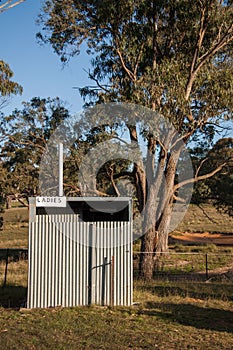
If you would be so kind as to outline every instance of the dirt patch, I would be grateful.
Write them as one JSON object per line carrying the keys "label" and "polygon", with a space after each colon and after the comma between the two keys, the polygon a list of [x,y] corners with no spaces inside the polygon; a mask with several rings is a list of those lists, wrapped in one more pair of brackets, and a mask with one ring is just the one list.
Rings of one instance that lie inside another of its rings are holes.
{"label": "dirt patch", "polygon": [[186,232],[182,233],[170,235],[170,244],[185,244],[192,245],[190,244],[196,245],[201,244],[205,244],[226,245],[233,245],[233,235],[219,234],[215,234],[206,232],[202,233],[193,233]]}

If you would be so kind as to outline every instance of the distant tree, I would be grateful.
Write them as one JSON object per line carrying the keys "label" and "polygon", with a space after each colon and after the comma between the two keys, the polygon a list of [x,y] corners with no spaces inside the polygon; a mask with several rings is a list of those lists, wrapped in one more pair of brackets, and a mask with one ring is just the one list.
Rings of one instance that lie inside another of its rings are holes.
{"label": "distant tree", "polygon": [[[13,72],[10,68],[8,64],[2,60],[0,60],[0,109],[5,106],[6,103],[11,94],[21,94],[22,92],[22,87],[17,83],[12,81],[11,79],[13,76]],[[0,13],[1,13],[21,3],[26,0],[20,0],[16,1],[12,0],[7,0],[5,1],[0,1]],[[4,196],[2,186],[3,188],[3,186],[0,179],[0,213],[3,212]],[[4,217],[0,216],[0,228],[2,227],[3,223],[3,218]],[[3,172],[0,173],[3,174]]]}
{"label": "distant tree", "polygon": [[4,211],[4,196],[1,183],[0,184],[0,230],[2,229],[3,223],[3,217],[1,215]]}
{"label": "distant tree", "polygon": [[197,183],[194,189],[193,201],[196,203],[202,203],[207,201],[211,201],[218,209],[223,211],[227,213],[232,216],[233,214],[233,138],[224,138],[219,140],[218,140],[210,150],[204,154],[203,150],[198,156],[198,163],[196,158],[194,162],[195,164],[202,163],[202,167],[199,173],[200,177],[204,173],[213,171],[221,164],[225,161],[225,166],[218,172],[210,178],[206,179]]}
{"label": "distant tree", "polygon": [[[233,92],[233,14],[232,1],[210,0],[150,1],[144,0],[116,1],[111,0],[95,1],[47,0],[45,4],[41,16],[44,31],[37,36],[52,46],[63,62],[79,53],[81,45],[84,41],[93,60],[89,75],[96,85],[87,87],[80,90],[87,104],[99,104],[105,102],[125,102],[143,105],[163,115],[176,128],[180,135],[180,140],[168,138],[162,142],[156,136],[156,131],[148,132],[146,125],[140,124],[140,118],[135,118],[135,122],[125,126],[131,142],[137,142],[140,148],[142,138],[145,142],[147,151],[145,163],[147,167],[134,163],[131,168],[136,180],[135,185],[141,211],[147,202],[144,228],[150,227],[142,238],[142,249],[141,274],[146,278],[152,278],[155,258],[152,253],[160,254],[168,250],[168,233],[174,202],[177,198],[177,191],[186,185],[211,176],[225,166],[224,161],[212,172],[177,183],[177,172],[176,167],[181,151],[181,140],[188,145],[194,136],[208,134],[208,126],[217,124],[230,117],[233,106],[232,96]],[[161,191],[163,183],[163,174],[165,178],[167,191]],[[151,179],[149,188],[146,187],[147,179]],[[156,120],[157,114],[152,114]],[[151,227],[154,219],[156,223]],[[161,204],[164,210],[160,209]]]}
{"label": "distant tree", "polygon": [[12,94],[21,94],[22,92],[22,87],[17,83],[10,80],[13,76],[13,73],[8,64],[1,60],[0,61],[0,73],[1,77],[0,84],[0,96],[5,97],[5,96],[9,96]]}
{"label": "distant tree", "polygon": [[1,116],[0,132],[2,136],[2,145],[0,157],[3,171],[1,173],[1,182],[3,183],[5,195],[21,200],[25,199],[38,193],[38,188],[39,166],[41,159],[46,147],[47,142],[55,129],[63,120],[69,116],[69,112],[64,106],[63,102],[57,98],[53,99],[33,98],[29,103],[23,103],[23,110],[14,110],[10,116]]}
{"label": "distant tree", "polygon": [[[13,72],[8,64],[2,60],[0,60],[0,108],[5,104],[7,97],[8,99],[11,94],[21,94],[22,92],[22,87],[17,83],[10,80],[14,76]],[[26,0],[8,0],[4,1],[0,1],[0,13],[1,13],[7,10],[16,6],[25,1]]]}

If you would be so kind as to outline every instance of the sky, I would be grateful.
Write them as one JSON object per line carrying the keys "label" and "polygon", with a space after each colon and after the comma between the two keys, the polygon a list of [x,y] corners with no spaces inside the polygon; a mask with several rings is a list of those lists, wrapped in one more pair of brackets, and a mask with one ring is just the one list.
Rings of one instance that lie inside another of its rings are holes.
{"label": "sky", "polygon": [[90,59],[83,49],[80,55],[75,57],[64,67],[59,58],[53,51],[50,45],[41,45],[37,42],[36,33],[40,31],[40,26],[36,24],[36,20],[41,8],[43,1],[37,0],[26,0],[25,2],[0,14],[0,59],[9,64],[14,73],[12,80],[20,84],[23,88],[23,95],[12,96],[6,107],[1,110],[5,114],[11,113],[16,108],[22,109],[22,101],[28,102],[34,97],[50,98],[58,97],[67,103],[66,106],[72,113],[77,113],[82,109],[83,101],[77,89],[73,89],[73,87],[82,87],[91,82],[88,80],[87,73],[83,70],[88,70]]}

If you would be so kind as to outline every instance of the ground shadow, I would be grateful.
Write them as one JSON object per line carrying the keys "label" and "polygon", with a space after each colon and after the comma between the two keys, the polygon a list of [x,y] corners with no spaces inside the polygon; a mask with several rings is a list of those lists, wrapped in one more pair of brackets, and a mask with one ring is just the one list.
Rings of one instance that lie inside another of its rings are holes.
{"label": "ground shadow", "polygon": [[233,333],[233,312],[221,309],[201,307],[201,306],[188,303],[177,304],[169,303],[165,303],[147,302],[142,310],[139,311],[139,313],[151,316],[158,316],[173,322],[177,322],[183,325],[187,326],[191,326],[200,329]]}
{"label": "ground shadow", "polygon": [[6,284],[8,285],[0,287],[0,307],[9,308],[14,308],[19,309],[20,307],[24,307],[26,306],[27,294],[27,288],[22,286],[14,286]]}
{"label": "ground shadow", "polygon": [[0,261],[7,261],[5,260],[15,261],[22,260],[20,259],[27,260],[28,258],[28,249],[20,248],[9,248],[11,249],[5,248],[1,248],[0,251]]}

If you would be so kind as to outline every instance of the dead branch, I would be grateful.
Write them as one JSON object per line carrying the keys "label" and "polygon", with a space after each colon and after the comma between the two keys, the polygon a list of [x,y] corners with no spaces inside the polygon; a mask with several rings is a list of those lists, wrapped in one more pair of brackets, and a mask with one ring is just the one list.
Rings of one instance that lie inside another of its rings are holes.
{"label": "dead branch", "polygon": [[203,159],[198,167],[196,172],[195,177],[197,177],[199,173],[202,166],[203,166],[204,162],[208,160],[210,158],[207,158]]}
{"label": "dead branch", "polygon": [[7,0],[6,2],[1,5],[0,6],[0,13],[1,13],[7,10],[16,6],[25,1],[27,0],[19,0],[14,2],[14,0]]}
{"label": "dead branch", "polygon": [[197,204],[197,205],[205,216],[213,223],[216,223],[214,224],[218,223],[215,219],[208,215],[208,214],[204,208],[199,204]]}
{"label": "dead branch", "polygon": [[[94,75],[90,73],[90,70],[89,72],[84,69],[84,72],[86,72],[91,80],[95,81],[100,90],[102,90],[106,92],[107,93],[111,92],[110,91],[110,90],[106,88],[106,85],[104,85],[100,84],[99,80],[98,79],[94,77]],[[109,86],[108,84],[107,86]]]}

